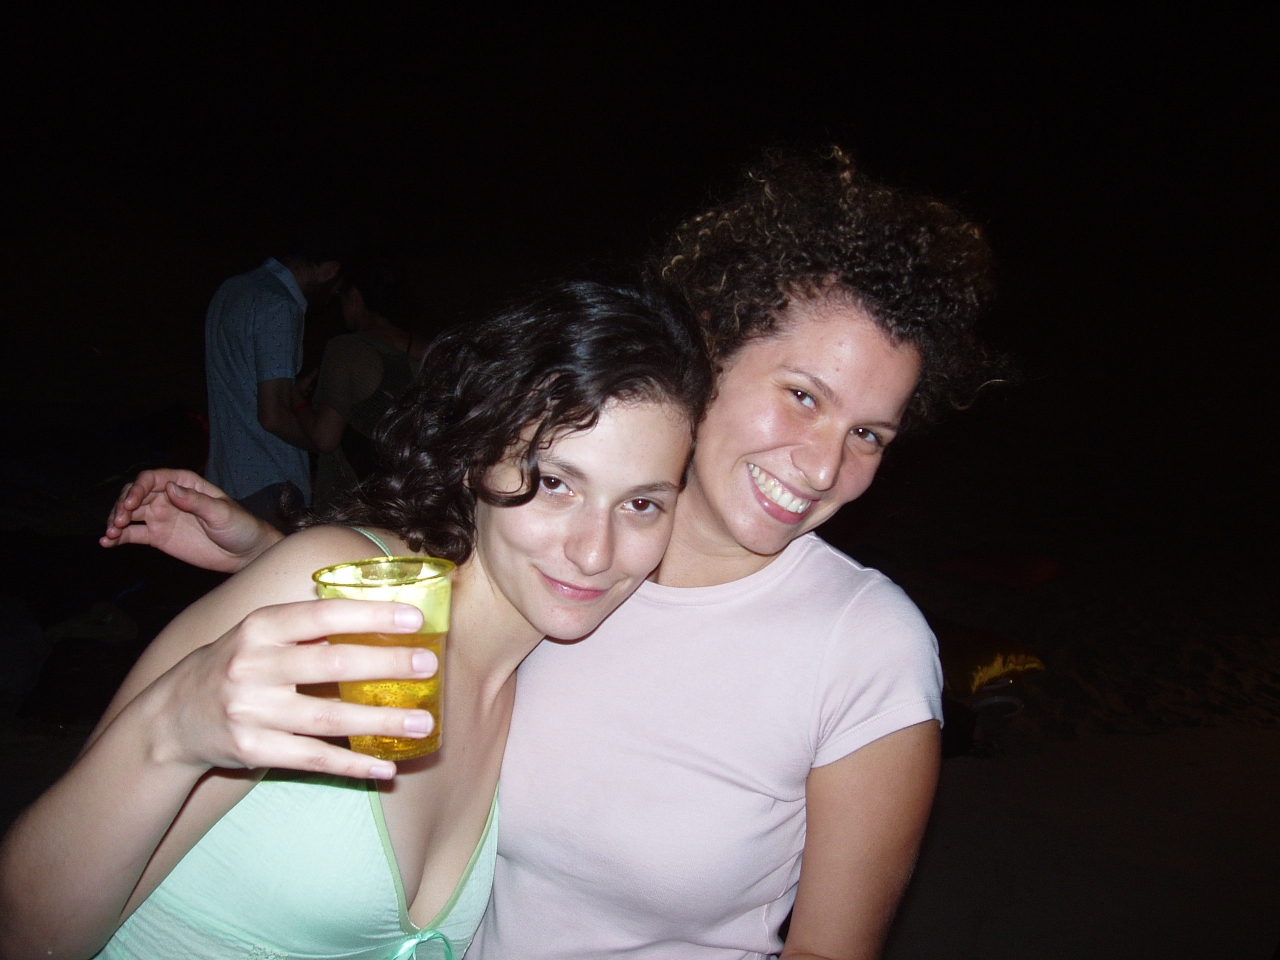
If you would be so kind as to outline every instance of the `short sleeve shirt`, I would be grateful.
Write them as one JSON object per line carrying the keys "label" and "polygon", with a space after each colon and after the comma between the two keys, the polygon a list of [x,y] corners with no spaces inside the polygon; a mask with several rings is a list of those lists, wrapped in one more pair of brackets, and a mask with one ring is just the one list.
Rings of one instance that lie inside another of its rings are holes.
{"label": "short sleeve shirt", "polygon": [[467,960],[598,960],[609,956],[640,960],[760,960],[780,950],[777,929],[794,901],[806,831],[805,789],[808,773],[901,728],[941,717],[941,676],[935,639],[919,611],[896,585],[809,534],[797,539],[768,567],[740,580],[710,587],[676,588],[647,582],[591,635],[574,644],[543,641],[521,665],[510,734],[502,768],[504,807],[493,898]]}
{"label": "short sleeve shirt", "polygon": [[206,477],[238,500],[279,482],[292,482],[310,502],[310,468],[307,453],[266,431],[257,420],[258,384],[264,381],[295,378],[301,366],[304,322],[307,302],[288,267],[271,258],[257,269],[225,281],[214,295],[207,312],[205,329],[206,367],[210,421],[210,449]]}

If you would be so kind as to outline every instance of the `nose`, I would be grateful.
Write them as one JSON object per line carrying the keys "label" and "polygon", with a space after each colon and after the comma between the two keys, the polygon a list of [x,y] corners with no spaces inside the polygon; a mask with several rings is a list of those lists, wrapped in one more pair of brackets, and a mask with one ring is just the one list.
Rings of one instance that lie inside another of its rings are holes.
{"label": "nose", "polygon": [[842,428],[827,427],[810,433],[803,443],[792,449],[792,459],[794,466],[798,469],[815,492],[823,492],[833,488],[839,475],[846,451],[846,435]]}
{"label": "nose", "polygon": [[611,567],[614,559],[614,534],[610,512],[603,510],[586,510],[573,519],[565,544],[565,555],[585,576],[593,576],[602,573]]}

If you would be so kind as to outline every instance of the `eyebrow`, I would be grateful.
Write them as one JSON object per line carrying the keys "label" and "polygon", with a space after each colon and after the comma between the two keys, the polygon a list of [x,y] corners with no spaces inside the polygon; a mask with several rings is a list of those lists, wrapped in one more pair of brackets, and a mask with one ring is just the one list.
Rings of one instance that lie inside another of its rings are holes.
{"label": "eyebrow", "polygon": [[[562,474],[574,480],[581,481],[590,479],[583,472],[572,464],[552,456],[543,456],[538,459],[539,467],[545,465],[554,469],[556,473]],[[667,481],[660,481],[655,483],[638,485],[628,490],[628,497],[638,497],[647,495],[670,494],[678,494],[680,489],[678,485]]]}
{"label": "eyebrow", "polygon": [[835,391],[819,376],[799,368],[787,367],[783,367],[785,371],[791,374],[802,377],[810,382],[818,393],[829,402],[835,402],[836,398]]}
{"label": "eyebrow", "polygon": [[665,493],[674,494],[679,494],[679,486],[668,481],[661,481],[656,483],[641,485],[633,488],[628,492],[634,496],[656,495]]}
{"label": "eyebrow", "polygon": [[[834,390],[819,376],[799,368],[786,367],[782,369],[792,374],[808,380],[823,398],[830,403],[835,403],[837,398]],[[900,429],[900,424],[887,421],[865,421],[866,426],[878,427],[896,431]]]}

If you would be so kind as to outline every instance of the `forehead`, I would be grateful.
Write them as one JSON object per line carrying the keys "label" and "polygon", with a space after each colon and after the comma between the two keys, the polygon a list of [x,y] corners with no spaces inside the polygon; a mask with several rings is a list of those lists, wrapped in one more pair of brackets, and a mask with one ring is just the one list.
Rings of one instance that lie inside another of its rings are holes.
{"label": "forehead", "polygon": [[749,359],[753,366],[783,364],[794,360],[829,365],[841,357],[855,356],[869,363],[888,361],[918,363],[919,351],[911,343],[896,343],[884,329],[876,323],[871,312],[851,298],[836,294],[793,298],[779,314],[774,331],[769,335],[749,341],[726,362],[726,370],[738,364],[740,360]]}
{"label": "forehead", "polygon": [[919,351],[911,344],[897,344],[871,317],[870,312],[845,298],[823,297],[794,301],[782,313],[776,334],[748,342],[724,367],[718,386],[717,405],[760,402],[772,387],[803,390],[819,396],[849,417],[874,419],[878,422],[897,422],[915,390],[921,367]]}
{"label": "forehead", "polygon": [[[664,428],[676,427],[692,435],[693,427],[688,412],[676,402],[664,399],[625,399],[611,398],[601,406],[594,425],[584,428],[569,424],[550,424],[543,431],[539,443],[539,455],[563,443],[598,435],[596,439],[629,429],[645,429],[661,423]],[[526,450],[540,428],[548,422],[545,418],[525,425],[516,446]]]}

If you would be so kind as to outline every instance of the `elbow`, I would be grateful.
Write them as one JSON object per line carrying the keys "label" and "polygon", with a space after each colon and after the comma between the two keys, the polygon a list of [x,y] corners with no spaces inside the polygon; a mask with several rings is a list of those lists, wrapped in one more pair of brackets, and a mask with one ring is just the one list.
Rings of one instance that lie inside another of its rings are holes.
{"label": "elbow", "polygon": [[52,916],[30,903],[17,902],[7,893],[0,898],[0,957],[4,960],[87,960],[99,954],[111,937],[111,930],[95,937],[90,931],[82,930],[65,915]]}
{"label": "elbow", "polygon": [[55,923],[52,931],[46,929],[50,924],[40,922],[39,902],[32,899],[31,890],[36,885],[22,882],[13,873],[13,864],[4,863],[4,876],[0,878],[0,958],[7,960],[21,960],[64,956],[58,948]]}
{"label": "elbow", "polygon": [[259,410],[258,417],[258,421],[264,430],[274,435],[279,436],[283,429],[282,419],[279,413],[273,408]]}
{"label": "elbow", "polygon": [[77,955],[66,951],[58,941],[56,931],[45,930],[43,925],[30,922],[22,904],[14,902],[14,898],[7,895],[0,899],[0,958],[11,960],[46,960],[50,958],[72,957]]}

